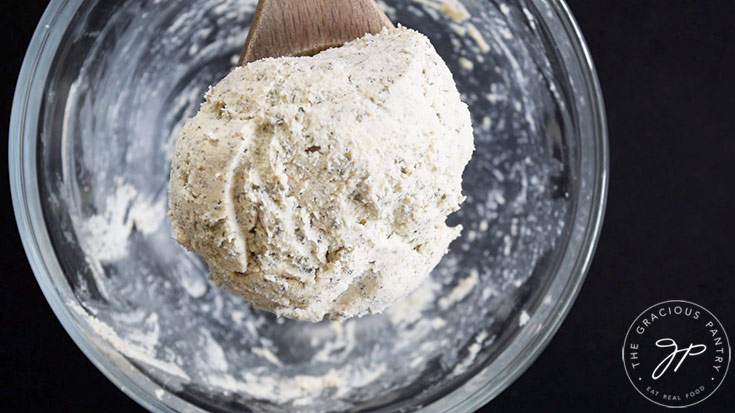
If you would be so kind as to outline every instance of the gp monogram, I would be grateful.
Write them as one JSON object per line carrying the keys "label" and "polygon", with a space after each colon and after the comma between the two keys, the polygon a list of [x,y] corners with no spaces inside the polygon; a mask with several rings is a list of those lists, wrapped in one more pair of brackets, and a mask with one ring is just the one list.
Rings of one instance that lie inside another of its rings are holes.
{"label": "gp monogram", "polygon": [[629,379],[639,393],[654,403],[667,407],[687,407],[701,402],[713,394],[723,381],[728,370],[731,354],[727,335],[719,320],[710,312],[697,304],[688,301],[675,300],[659,303],[649,308],[639,315],[629,329],[626,335],[622,353],[625,369]]}

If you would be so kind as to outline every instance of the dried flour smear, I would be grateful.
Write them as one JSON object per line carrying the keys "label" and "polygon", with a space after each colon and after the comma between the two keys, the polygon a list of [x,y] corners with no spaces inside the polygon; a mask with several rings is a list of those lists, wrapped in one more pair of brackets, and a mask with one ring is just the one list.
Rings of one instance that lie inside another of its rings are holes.
{"label": "dried flour smear", "polygon": [[461,191],[462,173],[474,149],[470,112],[462,102],[449,69],[423,34],[399,26],[308,57],[287,57],[257,61],[236,69],[210,90],[197,115],[189,120],[178,137],[173,158],[170,186],[170,215],[177,242],[198,253],[208,262],[212,279],[260,308],[288,318],[312,321],[344,318],[379,312],[416,289],[434,268],[462,228],[446,226],[445,220],[464,201]]}

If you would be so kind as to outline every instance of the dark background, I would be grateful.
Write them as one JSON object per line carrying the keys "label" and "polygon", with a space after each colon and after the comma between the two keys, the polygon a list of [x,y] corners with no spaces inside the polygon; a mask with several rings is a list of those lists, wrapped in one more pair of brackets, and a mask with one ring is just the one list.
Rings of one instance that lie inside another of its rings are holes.
{"label": "dark background", "polygon": [[[569,0],[571,10],[575,13],[595,61],[606,102],[609,126],[611,177],[606,219],[595,259],[579,298],[554,339],[528,371],[483,410],[490,412],[522,412],[579,409],[586,411],[644,411],[663,410],[641,397],[628,382],[621,362],[621,347],[627,328],[640,312],[658,302],[676,298],[694,301],[715,313],[735,341],[735,184],[735,27],[735,2],[706,0],[688,1],[664,0]],[[12,211],[7,167],[0,168],[2,272],[0,279],[0,410],[15,408],[22,411],[139,411],[143,410],[98,372],[67,335],[45,301],[25,258]],[[0,16],[5,52],[0,59],[3,89],[0,131],[7,132],[13,92],[25,50],[47,0],[5,0]],[[735,372],[731,372],[720,389],[713,396],[690,411],[735,411]],[[5,160],[7,147],[3,142],[2,155]]]}

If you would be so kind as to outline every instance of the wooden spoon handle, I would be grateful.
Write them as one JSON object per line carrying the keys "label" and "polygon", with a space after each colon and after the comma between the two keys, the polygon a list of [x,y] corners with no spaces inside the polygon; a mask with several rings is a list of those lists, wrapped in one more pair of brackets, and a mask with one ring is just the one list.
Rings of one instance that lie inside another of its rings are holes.
{"label": "wooden spoon handle", "polygon": [[250,30],[238,64],[242,65],[266,57],[295,56],[311,55],[328,48],[339,46],[347,42],[363,36],[367,33],[378,33],[385,27],[393,27],[391,22],[374,0],[259,0]]}

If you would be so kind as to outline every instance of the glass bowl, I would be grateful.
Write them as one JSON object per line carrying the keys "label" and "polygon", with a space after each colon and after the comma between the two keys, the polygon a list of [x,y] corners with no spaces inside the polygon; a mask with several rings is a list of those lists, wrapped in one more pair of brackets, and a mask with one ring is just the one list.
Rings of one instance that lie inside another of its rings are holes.
{"label": "glass bowl", "polygon": [[218,82],[234,65],[254,10],[254,0],[145,1],[52,0],[34,35],[22,68],[12,110],[10,134],[10,167],[13,202],[22,239],[37,280],[56,315],[82,351],[115,384],[144,407],[154,411],[472,411],[493,398],[529,366],[555,333],[581,287],[599,234],[607,185],[607,141],[602,99],[592,62],[568,7],[561,1],[400,0],[380,2],[393,21],[424,32],[447,62],[472,113],[477,149],[464,175],[465,204],[449,221],[465,228],[437,268],[419,290],[384,313],[342,322],[307,323],[276,319],[206,281],[206,264],[173,242],[166,216],[168,171],[173,140],[184,119],[194,114],[208,85]]}

